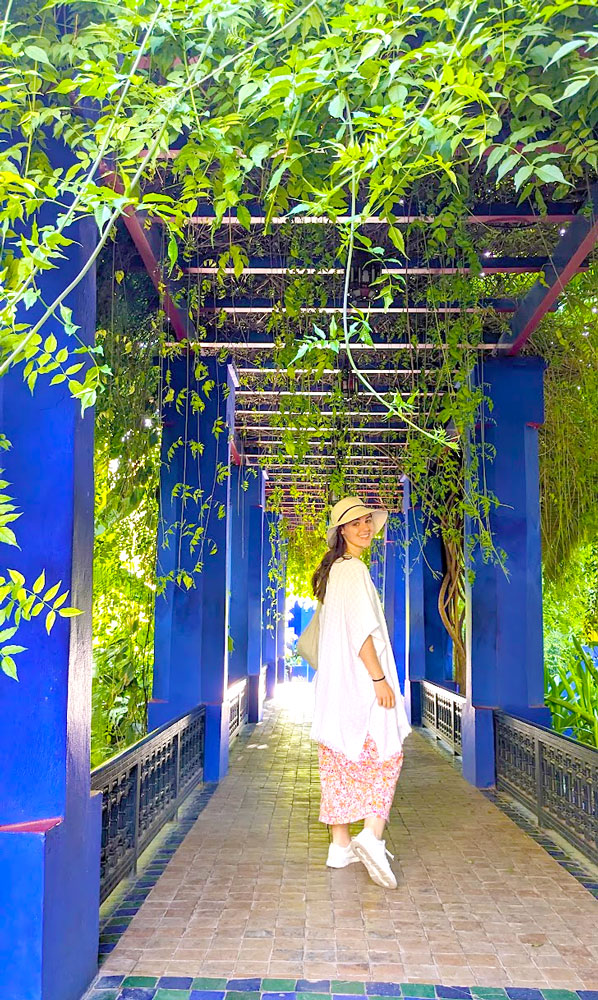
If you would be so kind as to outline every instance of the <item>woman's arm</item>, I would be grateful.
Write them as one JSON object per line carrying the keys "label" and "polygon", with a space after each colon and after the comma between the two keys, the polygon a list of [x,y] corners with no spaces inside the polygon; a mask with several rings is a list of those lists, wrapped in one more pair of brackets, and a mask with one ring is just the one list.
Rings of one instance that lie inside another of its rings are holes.
{"label": "woman's arm", "polygon": [[385,708],[390,709],[395,708],[395,696],[393,690],[384,678],[383,680],[384,675],[375,648],[371,633],[362,646],[359,652],[359,656],[373,681],[377,697],[378,704]]}

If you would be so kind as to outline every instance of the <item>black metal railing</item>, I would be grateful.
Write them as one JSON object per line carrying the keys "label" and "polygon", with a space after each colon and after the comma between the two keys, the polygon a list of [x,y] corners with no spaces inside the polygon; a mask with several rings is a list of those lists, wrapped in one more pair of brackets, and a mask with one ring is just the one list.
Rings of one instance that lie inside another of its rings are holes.
{"label": "black metal railing", "polygon": [[422,701],[421,708],[423,726],[431,730],[441,739],[451,747],[454,753],[461,754],[461,728],[462,710],[466,698],[453,691],[427,681],[421,681],[421,688]]}
{"label": "black metal railing", "polygon": [[229,712],[229,740],[232,742],[247,722],[248,718],[248,683],[246,678],[230,686],[228,690]]}
{"label": "black metal railing", "polygon": [[535,814],[539,825],[554,830],[589,857],[598,863],[598,751],[545,728],[500,712],[495,712],[496,779],[498,789],[514,797]]}
{"label": "black metal railing", "polygon": [[135,869],[138,857],[203,777],[205,734],[205,709],[203,705],[156,730],[134,745],[92,771],[91,790],[103,792],[100,873],[100,897],[102,902],[111,893],[120,880]]}

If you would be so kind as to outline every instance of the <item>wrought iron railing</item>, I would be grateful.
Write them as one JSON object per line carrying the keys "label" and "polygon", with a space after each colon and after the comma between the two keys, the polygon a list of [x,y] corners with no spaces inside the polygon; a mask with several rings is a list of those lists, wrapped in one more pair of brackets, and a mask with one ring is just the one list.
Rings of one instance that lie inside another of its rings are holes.
{"label": "wrought iron railing", "polygon": [[598,863],[598,751],[547,729],[499,712],[495,712],[495,732],[497,788],[508,793],[537,815],[538,825],[554,830],[589,857]]}
{"label": "wrought iron railing", "polygon": [[233,685],[228,690],[229,714],[229,737],[231,743],[246,723],[248,718],[248,684],[247,679],[243,679]]}
{"label": "wrought iron railing", "polygon": [[100,897],[102,901],[110,894],[121,879],[135,869],[138,857],[167,821],[172,818],[183,801],[203,778],[205,734],[205,707],[198,708],[156,730],[134,745],[92,771],[91,788],[103,794],[100,872]]}
{"label": "wrought iron railing", "polygon": [[462,710],[466,698],[451,690],[424,680],[421,684],[422,702],[421,708],[422,714],[422,724],[431,730],[441,739],[451,747],[454,753],[461,754],[461,728]]}

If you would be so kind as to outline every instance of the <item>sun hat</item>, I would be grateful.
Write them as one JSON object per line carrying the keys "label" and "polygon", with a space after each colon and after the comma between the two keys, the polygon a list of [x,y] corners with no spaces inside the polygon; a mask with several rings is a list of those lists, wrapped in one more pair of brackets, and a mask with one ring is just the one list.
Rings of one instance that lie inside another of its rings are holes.
{"label": "sun hat", "polygon": [[387,520],[388,512],[385,508],[376,508],[365,505],[358,496],[348,496],[340,500],[333,506],[326,535],[328,546],[333,549],[335,543],[337,528],[342,525],[361,517],[371,514],[374,527],[374,534],[378,533],[384,526]]}

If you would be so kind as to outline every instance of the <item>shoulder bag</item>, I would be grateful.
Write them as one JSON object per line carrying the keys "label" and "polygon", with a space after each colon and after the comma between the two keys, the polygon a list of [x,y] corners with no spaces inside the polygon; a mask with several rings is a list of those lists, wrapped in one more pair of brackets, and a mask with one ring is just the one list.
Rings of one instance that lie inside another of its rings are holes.
{"label": "shoulder bag", "polygon": [[312,669],[317,670],[318,661],[319,634],[321,605],[318,601],[317,607],[309,623],[298,639],[296,649],[299,656],[308,662]]}

